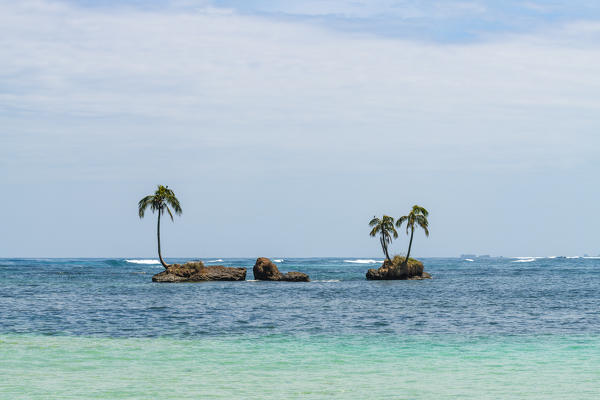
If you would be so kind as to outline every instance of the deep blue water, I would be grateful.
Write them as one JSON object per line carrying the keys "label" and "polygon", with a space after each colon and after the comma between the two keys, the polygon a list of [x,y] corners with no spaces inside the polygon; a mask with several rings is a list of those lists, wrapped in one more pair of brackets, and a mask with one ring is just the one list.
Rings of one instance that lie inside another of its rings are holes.
{"label": "deep blue water", "polygon": [[[258,282],[216,282],[175,284],[153,283],[150,277],[163,269],[158,265],[137,264],[120,259],[0,259],[0,333],[120,337],[146,337],[259,336],[284,334],[303,335],[424,334],[494,335],[600,333],[600,259],[537,259],[531,262],[520,262],[507,258],[477,259],[473,262],[450,258],[423,259],[426,269],[435,279],[420,281],[365,281],[365,270],[380,265],[351,263],[342,258],[319,258],[315,259],[288,259],[278,263],[281,271],[295,270],[309,273],[312,283]],[[252,279],[253,259],[226,259],[213,264],[248,267],[247,279]]]}

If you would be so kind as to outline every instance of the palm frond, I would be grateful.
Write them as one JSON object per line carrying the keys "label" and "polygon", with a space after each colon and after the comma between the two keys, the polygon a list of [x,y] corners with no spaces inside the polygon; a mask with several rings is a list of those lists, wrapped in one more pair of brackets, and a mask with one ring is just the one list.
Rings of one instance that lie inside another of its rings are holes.
{"label": "palm frond", "polygon": [[381,227],[382,226],[378,225],[376,226],[371,230],[370,235],[370,236],[374,236],[373,237],[377,235],[381,229]]}
{"label": "palm frond", "polygon": [[145,196],[138,204],[138,211],[140,218],[144,218],[145,210],[149,207],[154,212],[158,211],[162,215],[166,209],[166,210],[173,221],[173,212],[169,209],[168,204],[172,207],[174,212],[178,215],[182,214],[181,206],[173,191],[166,186],[158,185],[154,195]]}
{"label": "palm frond", "polygon": [[423,229],[427,237],[428,235],[429,237],[428,225],[428,221],[426,217],[422,215],[418,215],[416,219],[417,224]]}
{"label": "palm frond", "polygon": [[382,239],[385,243],[390,244],[391,242],[392,241],[390,236],[389,233],[385,232],[383,233],[382,234]]}
{"label": "palm frond", "polygon": [[171,211],[167,205],[164,206],[164,207],[167,211],[172,221],[174,221],[172,212]]}
{"label": "palm frond", "polygon": [[405,221],[407,221],[408,217],[409,216],[402,216],[400,217],[399,217],[395,224],[397,228],[400,228]]}
{"label": "palm frond", "polygon": [[428,212],[425,208],[417,205],[414,205],[412,211],[415,214],[421,214],[427,217],[429,213]]}
{"label": "palm frond", "polygon": [[139,201],[138,204],[138,210],[139,218],[143,218],[145,214],[145,210],[149,207],[147,206],[152,206],[154,200],[154,196],[150,195],[146,196]]}
{"label": "palm frond", "polygon": [[179,201],[175,196],[171,196],[166,199],[168,204],[172,206],[174,211],[177,215],[181,215],[182,213],[182,209],[180,205]]}

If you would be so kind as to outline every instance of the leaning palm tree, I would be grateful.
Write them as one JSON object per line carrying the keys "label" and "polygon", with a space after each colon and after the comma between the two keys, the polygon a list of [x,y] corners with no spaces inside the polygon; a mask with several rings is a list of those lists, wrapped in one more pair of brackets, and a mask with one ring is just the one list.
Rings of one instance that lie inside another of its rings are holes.
{"label": "leaning palm tree", "polygon": [[410,240],[407,254],[404,263],[406,263],[409,259],[413,238],[414,233],[415,225],[416,224],[421,227],[424,231],[427,237],[429,236],[428,223],[427,216],[428,218],[428,211],[424,208],[417,205],[414,205],[411,211],[408,215],[400,217],[396,222],[396,227],[400,228],[405,221],[406,223],[406,233],[408,234],[410,228]]}
{"label": "leaning palm tree", "polygon": [[146,196],[139,201],[138,205],[139,213],[139,217],[143,218],[146,210],[149,206],[152,212],[157,212],[158,216],[157,230],[158,248],[158,253],[161,264],[166,269],[168,268],[168,264],[166,264],[162,257],[160,241],[160,224],[161,216],[166,210],[173,221],[173,214],[169,206],[170,205],[173,209],[173,210],[177,215],[181,215],[182,211],[179,201],[175,196],[173,191],[166,186],[158,185],[157,189],[153,195]]}
{"label": "leaning palm tree", "polygon": [[369,222],[369,226],[373,228],[372,229],[369,236],[375,237],[378,233],[380,236],[380,242],[385,256],[387,260],[391,262],[390,257],[388,253],[388,244],[391,244],[392,238],[397,238],[398,234],[394,226],[394,219],[389,216],[385,215],[380,219],[374,216],[372,220]]}

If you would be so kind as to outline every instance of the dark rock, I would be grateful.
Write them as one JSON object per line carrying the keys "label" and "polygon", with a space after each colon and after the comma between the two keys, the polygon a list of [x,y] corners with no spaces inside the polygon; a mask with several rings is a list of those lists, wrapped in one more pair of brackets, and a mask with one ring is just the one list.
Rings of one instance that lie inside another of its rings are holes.
{"label": "dark rock", "polygon": [[396,256],[392,262],[385,260],[382,266],[378,269],[369,269],[366,274],[366,278],[369,280],[412,280],[431,279],[431,275],[424,271],[423,263],[417,260],[411,258],[404,264],[404,257]]}
{"label": "dark rock", "polygon": [[279,280],[282,274],[279,271],[276,265],[269,259],[264,257],[261,257],[257,259],[255,264],[253,268],[253,274],[255,279],[260,280]]}
{"label": "dark rock", "polygon": [[280,281],[302,282],[306,282],[310,281],[309,277],[307,274],[299,272],[290,272],[283,274],[279,271],[277,266],[269,258],[261,257],[257,259],[253,269],[254,278],[257,280]]}
{"label": "dark rock", "polygon": [[153,276],[152,280],[155,282],[189,282],[212,281],[241,281],[245,280],[246,274],[246,268],[238,268],[219,266],[206,266],[200,261],[196,262],[190,262],[183,264],[172,264],[164,271]]}
{"label": "dark rock", "polygon": [[304,273],[298,272],[293,272],[293,271],[281,275],[280,281],[301,282],[309,282],[310,280],[308,275]]}

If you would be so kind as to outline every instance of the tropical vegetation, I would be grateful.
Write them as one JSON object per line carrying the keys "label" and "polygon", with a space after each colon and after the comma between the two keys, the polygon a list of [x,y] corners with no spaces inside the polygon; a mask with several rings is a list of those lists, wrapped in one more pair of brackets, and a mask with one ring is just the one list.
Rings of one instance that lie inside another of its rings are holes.
{"label": "tropical vegetation", "polygon": [[383,216],[381,219],[374,216],[372,220],[369,222],[369,226],[373,228],[370,232],[370,236],[374,237],[379,234],[380,242],[382,249],[387,260],[391,262],[391,259],[388,252],[388,246],[392,241],[392,236],[394,239],[398,237],[398,233],[394,227],[394,218],[383,214]]}
{"label": "tropical vegetation", "polygon": [[169,186],[158,185],[157,189],[153,195],[146,196],[139,201],[138,208],[139,217],[143,219],[146,209],[150,208],[153,213],[156,212],[158,216],[157,227],[158,257],[161,263],[164,268],[167,269],[169,265],[163,260],[161,252],[160,227],[161,216],[166,211],[173,222],[173,213],[181,216],[182,210],[179,201],[172,190],[167,187]]}
{"label": "tropical vegetation", "polygon": [[410,229],[410,238],[408,250],[406,256],[404,263],[406,263],[409,259],[414,234],[415,226],[420,227],[424,230],[426,236],[429,237],[428,222],[427,218],[429,214],[426,209],[418,205],[414,205],[408,215],[402,216],[398,218],[395,225],[399,229],[406,221],[406,232],[408,236],[408,234]]}

